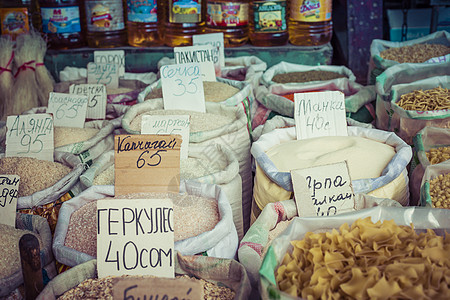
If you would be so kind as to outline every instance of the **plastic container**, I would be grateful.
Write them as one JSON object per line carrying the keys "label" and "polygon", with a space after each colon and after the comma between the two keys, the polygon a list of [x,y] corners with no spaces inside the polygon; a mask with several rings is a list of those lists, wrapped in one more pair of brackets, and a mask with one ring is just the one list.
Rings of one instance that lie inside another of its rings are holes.
{"label": "plastic container", "polygon": [[278,46],[286,44],[288,40],[287,18],[288,6],[288,1],[284,0],[276,0],[272,1],[262,0],[251,1],[250,7],[249,20],[250,18],[249,36],[251,43],[256,46]]}
{"label": "plastic container", "polygon": [[80,1],[76,0],[40,0],[39,4],[41,8],[42,26],[42,31],[46,37],[50,48],[57,49],[65,49],[84,46],[85,44],[85,40],[81,30]]}
{"label": "plastic container", "polygon": [[300,46],[316,46],[325,44],[331,41],[333,28],[332,17],[332,0],[313,0],[309,1],[297,0],[291,0],[289,17],[288,21],[289,43]]}
{"label": "plastic container", "polygon": [[127,38],[125,14],[126,10],[125,3],[121,0],[83,0],[85,13],[84,22],[86,29],[86,38],[89,47],[100,48],[111,48],[126,45],[127,43]]}
{"label": "plastic container", "polygon": [[11,36],[14,41],[18,35],[29,32],[30,28],[34,27],[35,29],[40,30],[41,24],[41,19],[39,10],[39,6],[37,5],[37,1],[25,0],[0,0],[0,26],[2,35],[7,35]]}
{"label": "plastic container", "polygon": [[164,35],[164,43],[168,46],[172,47],[183,46],[188,46],[192,45],[192,36],[205,33],[206,17],[206,0],[167,0],[164,8],[165,12]]}
{"label": "plastic container", "polygon": [[163,9],[161,1],[151,0],[143,0],[139,1],[133,0],[127,0],[127,18],[128,44],[132,46],[141,47],[147,47],[163,45],[162,34]]}
{"label": "plastic container", "polygon": [[206,32],[211,33],[223,32],[224,36],[224,47],[236,47],[244,45],[248,41],[249,15],[249,0],[237,0],[233,1],[221,0],[207,0],[207,9]]}

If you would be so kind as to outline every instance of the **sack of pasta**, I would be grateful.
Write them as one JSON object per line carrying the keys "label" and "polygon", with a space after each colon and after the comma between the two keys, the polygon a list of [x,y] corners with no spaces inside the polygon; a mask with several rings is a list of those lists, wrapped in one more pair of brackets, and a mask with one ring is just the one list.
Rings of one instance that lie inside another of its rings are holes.
{"label": "sack of pasta", "polygon": [[261,85],[255,89],[255,97],[259,103],[279,114],[290,117],[294,117],[294,93],[300,93],[326,91],[340,91],[344,93],[345,97],[345,101],[346,111],[349,116],[363,122],[368,123],[374,119],[374,111],[372,103],[375,99],[376,94],[373,86],[363,86],[357,83],[354,75],[351,70],[343,66],[311,66],[282,62],[266,70],[261,78]]}
{"label": "sack of pasta", "polygon": [[[174,256],[175,270],[175,281],[188,278],[202,282],[204,299],[243,300],[249,299],[250,291],[250,284],[246,273],[244,267],[234,260],[199,256],[184,256],[178,253]],[[79,299],[88,297],[92,299],[113,299],[113,280],[121,277],[110,276],[99,279],[97,275],[97,261],[93,259],[70,269],[59,275],[47,284],[37,298],[39,300],[52,300],[59,299],[63,300],[74,299]],[[132,275],[126,275],[127,278],[133,278]],[[146,276],[136,276],[141,278]]]}
{"label": "sack of pasta", "polygon": [[46,219],[40,216],[17,213],[15,227],[3,224],[0,224],[0,248],[2,251],[2,259],[0,262],[0,297],[2,298],[9,295],[12,291],[19,287],[23,282],[23,277],[19,247],[19,242],[22,236],[26,234],[32,234],[38,239],[41,262],[41,268],[42,268],[47,280],[56,276],[56,272],[55,263],[51,247],[52,243],[52,234]]}
{"label": "sack of pasta", "polygon": [[427,126],[418,132],[414,138],[414,166],[412,165],[411,169],[412,171],[410,177],[410,205],[420,205],[420,191],[422,180],[425,170],[428,166],[441,163],[450,160],[450,129],[446,128],[432,127]]}
{"label": "sack of pasta", "polygon": [[392,88],[397,85],[407,84],[435,77],[444,77],[449,75],[448,71],[450,68],[450,60],[449,62],[438,64],[425,64],[421,65],[415,64],[398,64],[388,69],[380,75],[377,78],[375,87],[377,95],[376,100],[376,127],[379,129],[397,132],[400,127],[400,117],[398,113],[394,113],[392,105]]}
{"label": "sack of pasta", "polygon": [[269,248],[260,268],[261,299],[440,299],[445,299],[450,293],[450,287],[448,281],[450,238],[442,236],[450,229],[450,210],[386,207],[379,206],[350,213],[346,213],[330,217],[295,218],[286,230],[275,239]]}
{"label": "sack of pasta", "polygon": [[[155,193],[139,193],[117,196],[116,199],[148,199],[153,202],[159,199],[169,198],[173,200],[175,250],[186,255],[202,254],[215,257],[228,258],[234,258],[236,254],[238,243],[237,233],[233,221],[232,211],[225,194],[219,186],[190,181],[181,181],[179,194]],[[114,201],[114,186],[93,186],[62,205],[58,222],[56,228],[53,243],[53,249],[56,260],[61,263],[68,266],[74,266],[97,257],[97,206],[97,201],[103,199]]]}
{"label": "sack of pasta", "polygon": [[401,42],[395,42],[377,39],[373,40],[370,47],[370,59],[368,75],[368,84],[375,84],[377,76],[383,73],[386,69],[399,64],[413,64],[416,69],[428,64],[436,65],[450,61],[450,33],[446,31],[438,31],[425,36],[412,40]]}
{"label": "sack of pasta", "polygon": [[420,193],[420,202],[421,206],[425,206],[429,207],[450,209],[450,161],[447,160],[441,163],[427,166],[423,175],[421,184]]}

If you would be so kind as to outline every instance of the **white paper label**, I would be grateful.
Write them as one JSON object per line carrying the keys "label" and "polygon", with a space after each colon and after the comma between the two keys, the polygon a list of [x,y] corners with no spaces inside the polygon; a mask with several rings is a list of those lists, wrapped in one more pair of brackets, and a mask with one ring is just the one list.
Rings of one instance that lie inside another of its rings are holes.
{"label": "white paper label", "polygon": [[15,227],[16,215],[17,201],[19,188],[20,178],[18,175],[0,175],[0,223],[3,224]]}
{"label": "white paper label", "polygon": [[68,127],[83,128],[84,126],[86,115],[88,99],[86,96],[61,93],[50,92],[47,112],[53,114],[54,120],[54,126],[59,127]]}
{"label": "white paper label", "polygon": [[206,108],[204,96],[203,82],[201,79],[200,67],[198,63],[189,63],[191,64],[171,65],[165,65],[160,68],[160,72],[163,96],[164,106],[164,110],[186,110],[202,112],[206,112]]}
{"label": "white paper label", "polygon": [[[339,162],[340,163],[319,166],[303,169],[292,170],[291,174],[299,217],[316,216],[330,216],[346,212],[353,211],[355,206],[351,181],[348,170],[347,161]],[[311,193],[309,198],[305,193],[305,184]]]}
{"label": "white paper label", "polygon": [[87,66],[87,82],[90,84],[103,84],[112,89],[117,89],[119,85],[119,69],[117,64],[103,63],[99,64],[91,62]]}
{"label": "white paper label", "polygon": [[344,94],[339,91],[327,91],[323,92],[299,93],[294,93],[295,108],[294,115],[296,127],[297,138],[298,140],[316,137],[327,136],[348,136],[347,129]]}
{"label": "white paper label", "polygon": [[153,275],[159,277],[174,278],[174,239],[173,206],[171,199],[125,199],[113,200],[97,200],[97,265],[98,277],[129,275]]}
{"label": "white paper label", "polygon": [[200,46],[176,47],[175,46],[174,51],[175,64],[180,64],[199,63],[200,65],[201,77],[202,81],[216,81],[216,77],[214,65],[214,56],[215,48],[210,45],[202,45]]}
{"label": "white paper label", "polygon": [[143,115],[141,125],[141,134],[174,134],[181,135],[182,139],[180,154],[180,158],[184,159],[188,158],[188,152],[190,128],[190,115]]}
{"label": "white paper label", "polygon": [[112,51],[94,51],[94,62],[97,63],[102,64],[106,63],[113,64],[117,64],[119,67],[119,75],[120,77],[124,76],[125,72],[125,51],[123,50],[114,50]]}
{"label": "white paper label", "polygon": [[69,90],[71,94],[84,95],[88,97],[88,100],[86,116],[87,119],[105,119],[106,115],[107,94],[105,85],[101,84],[80,84],[76,85],[71,85]]}
{"label": "white paper label", "polygon": [[31,157],[43,160],[53,161],[54,143],[54,137],[53,118],[51,114],[30,114],[28,115],[8,116],[6,126],[7,126],[6,143],[6,157]]}
{"label": "white paper label", "polygon": [[225,66],[224,43],[224,38],[223,31],[219,33],[214,33],[197,35],[193,35],[193,46],[199,45],[203,45],[207,44],[213,46],[214,51],[213,54],[213,59],[216,70],[216,75],[220,77],[220,69]]}

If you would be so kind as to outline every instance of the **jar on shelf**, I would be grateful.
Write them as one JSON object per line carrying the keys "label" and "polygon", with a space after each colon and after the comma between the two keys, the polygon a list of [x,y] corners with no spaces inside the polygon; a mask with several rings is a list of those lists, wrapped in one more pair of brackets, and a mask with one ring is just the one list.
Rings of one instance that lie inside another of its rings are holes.
{"label": "jar on shelf", "polygon": [[9,35],[14,40],[18,35],[29,32],[30,28],[34,28],[40,32],[41,26],[41,18],[37,1],[27,0],[0,0],[0,26],[2,35]]}
{"label": "jar on shelf", "polygon": [[127,20],[128,42],[129,45],[139,47],[145,47],[158,46],[163,44],[162,36],[163,32],[163,28],[162,24],[163,18],[163,2],[154,0],[142,0],[138,1],[134,0],[127,0]]}
{"label": "jar on shelf", "polygon": [[288,1],[284,0],[252,0],[250,6],[250,12],[249,16],[250,20],[249,37],[251,43],[256,46],[280,46],[286,44],[288,40],[287,18],[288,6]]}

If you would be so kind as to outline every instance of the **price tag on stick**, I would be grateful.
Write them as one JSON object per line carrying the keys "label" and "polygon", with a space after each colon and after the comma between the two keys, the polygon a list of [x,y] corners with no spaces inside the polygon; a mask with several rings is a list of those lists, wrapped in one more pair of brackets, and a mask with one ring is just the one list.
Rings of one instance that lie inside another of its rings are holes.
{"label": "price tag on stick", "polygon": [[19,187],[20,177],[17,175],[0,175],[0,223],[15,227],[16,216],[17,202]]}
{"label": "price tag on stick", "polygon": [[200,67],[198,63],[190,63],[192,64],[170,65],[161,66],[160,70],[164,107],[165,110],[186,110],[202,112],[206,112],[206,109],[203,86],[203,81],[201,80]]}
{"label": "price tag on stick", "polygon": [[325,92],[297,93],[294,94],[295,107],[294,112],[294,117],[296,126],[297,140],[325,136],[348,136],[347,129],[344,94],[339,91],[327,91]]}
{"label": "price tag on stick", "polygon": [[88,99],[88,97],[83,95],[75,95],[71,94],[50,92],[47,112],[53,114],[54,120],[54,126],[59,127],[68,127],[83,128],[85,122]]}
{"label": "price tag on stick", "polygon": [[119,68],[117,64],[103,63],[96,63],[90,62],[87,66],[87,82],[90,84],[103,84],[112,89],[117,89],[119,85]]}
{"label": "price tag on stick", "polygon": [[174,238],[173,207],[171,199],[106,199],[108,200],[97,200],[97,263],[98,277],[129,275],[150,275],[174,278]]}
{"label": "price tag on stick", "polygon": [[180,181],[180,157],[181,137],[178,135],[115,135],[115,196],[133,193],[146,192],[171,192],[178,193]]}
{"label": "price tag on stick", "polygon": [[86,116],[87,119],[105,119],[106,115],[107,94],[105,85],[101,84],[80,84],[76,85],[71,85],[69,90],[71,94],[84,95],[88,97],[88,100]]}
{"label": "price tag on stick", "polygon": [[53,161],[54,143],[54,137],[53,118],[51,114],[30,114],[26,115],[8,116],[6,125],[7,129],[6,138],[6,151],[5,156],[8,157],[16,156],[21,157],[31,157],[44,160]]}
{"label": "price tag on stick", "polygon": [[319,166],[291,171],[291,175],[297,207],[299,217],[316,216],[330,216],[346,212],[353,211],[355,206],[353,193],[350,176],[348,170],[347,161],[339,162],[340,163]]}

